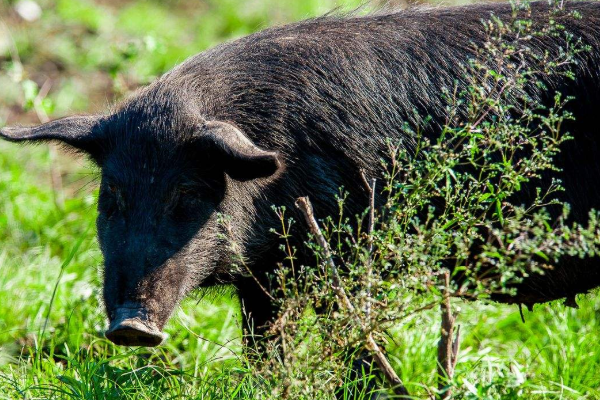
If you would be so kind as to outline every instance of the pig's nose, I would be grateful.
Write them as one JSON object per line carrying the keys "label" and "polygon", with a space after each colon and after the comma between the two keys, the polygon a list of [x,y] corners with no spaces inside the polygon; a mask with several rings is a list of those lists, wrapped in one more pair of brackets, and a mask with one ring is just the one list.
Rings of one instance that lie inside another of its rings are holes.
{"label": "pig's nose", "polygon": [[114,317],[110,324],[109,328],[105,334],[106,338],[117,345],[154,347],[159,345],[164,339],[166,335],[161,332],[156,326],[148,320],[146,308],[141,307],[121,307],[114,310]]}

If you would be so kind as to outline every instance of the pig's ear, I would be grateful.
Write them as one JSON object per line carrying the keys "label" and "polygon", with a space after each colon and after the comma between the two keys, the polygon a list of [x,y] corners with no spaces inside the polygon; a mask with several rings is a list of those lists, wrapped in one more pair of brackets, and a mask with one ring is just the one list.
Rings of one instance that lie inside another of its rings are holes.
{"label": "pig's ear", "polygon": [[32,127],[9,127],[0,129],[0,137],[9,141],[16,142],[26,142],[57,141],[89,154],[94,159],[99,159],[101,147],[99,135],[102,116],[89,115],[91,116],[76,116],[60,119],[40,125]]}
{"label": "pig's ear", "polygon": [[208,145],[210,151],[217,151],[216,158],[229,176],[236,180],[243,181],[272,176],[282,167],[277,152],[269,151],[259,148],[238,129],[232,125],[224,122],[212,121],[205,124],[200,135],[200,139],[203,145]]}

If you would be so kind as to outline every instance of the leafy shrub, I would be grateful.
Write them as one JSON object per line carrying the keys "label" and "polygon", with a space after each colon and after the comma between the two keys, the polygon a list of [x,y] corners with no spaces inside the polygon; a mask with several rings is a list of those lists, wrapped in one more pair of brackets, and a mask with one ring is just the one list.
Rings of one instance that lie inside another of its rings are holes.
{"label": "leafy shrub", "polygon": [[[453,338],[455,316],[451,309],[450,298],[490,300],[493,296],[515,294],[515,285],[530,275],[543,273],[565,255],[584,257],[598,253],[600,227],[597,213],[591,212],[588,227],[568,222],[569,206],[558,198],[562,183],[556,179],[547,184],[538,178],[555,168],[553,161],[565,141],[573,139],[560,128],[571,116],[564,107],[569,100],[556,93],[550,108],[537,103],[545,80],[561,75],[573,77],[568,67],[586,47],[569,35],[554,17],[565,12],[557,4],[542,27],[529,21],[527,4],[515,6],[512,21],[489,20],[485,25],[488,39],[462,72],[469,83],[467,90],[446,90],[448,120],[435,140],[425,137],[423,127],[405,126],[405,141],[389,144],[392,163],[387,164],[385,178],[364,183],[371,192],[379,184],[387,197],[386,204],[369,217],[369,211],[357,217],[357,221],[343,212],[347,193],[339,192],[339,215],[332,216],[311,229],[313,239],[306,244],[316,253],[315,266],[295,265],[295,250],[289,241],[295,226],[283,207],[276,210],[282,222],[280,233],[286,258],[276,276],[284,296],[278,321],[273,325],[269,356],[261,372],[277,388],[271,398],[329,398],[345,381],[350,398],[364,398],[366,386],[347,379],[350,349],[358,349],[377,357],[379,349],[372,341],[386,342],[386,331],[407,326],[425,310],[442,307],[438,388],[425,388],[443,398],[479,396],[518,396],[522,379],[518,370],[499,372],[500,379],[485,386],[453,379],[457,340]],[[562,38],[566,50],[554,53],[529,45],[530,41],[552,36]],[[393,376],[387,376],[396,395],[405,393]],[[304,199],[298,200],[310,226],[311,212]],[[535,195],[529,198],[524,191],[527,185],[536,187]],[[354,379],[375,379],[368,374]],[[550,207],[563,211],[552,214]]]}

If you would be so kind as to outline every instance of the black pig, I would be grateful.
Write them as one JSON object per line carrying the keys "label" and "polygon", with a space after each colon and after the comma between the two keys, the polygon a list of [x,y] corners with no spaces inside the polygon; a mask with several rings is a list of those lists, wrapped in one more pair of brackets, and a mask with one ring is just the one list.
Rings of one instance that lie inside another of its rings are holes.
{"label": "black pig", "polygon": [[[379,159],[387,156],[386,138],[401,139],[405,122],[412,123],[415,114],[434,118],[430,135],[445,121],[445,105],[440,88],[466,84],[460,68],[486,38],[481,21],[494,14],[507,20],[512,12],[508,3],[410,11],[361,17],[324,17],[261,32],[214,48],[189,59],[134,95],[108,115],[74,116],[31,128],[5,128],[0,135],[10,141],[60,141],[90,156],[101,167],[102,177],[97,218],[98,236],[105,263],[104,301],[111,326],[105,336],[117,344],[155,346],[164,339],[161,331],[179,301],[194,288],[222,283],[234,283],[250,320],[243,326],[265,327],[277,311],[253,279],[230,272],[231,253],[221,234],[231,234],[258,280],[268,286],[266,276],[282,258],[277,237],[269,231],[279,223],[270,205],[286,205],[291,211],[295,199],[308,194],[321,217],[337,211],[334,196],[343,185],[352,195],[348,213],[360,212],[368,205],[359,173],[362,168],[372,176],[382,175]],[[565,20],[566,29],[592,47],[590,53],[580,54],[576,81],[560,78],[546,83],[578,98],[570,105],[577,119],[570,130],[576,139],[567,144],[558,160],[566,191],[564,199],[572,205],[574,218],[583,220],[591,208],[600,209],[600,130],[596,120],[600,94],[600,2],[566,2],[566,9],[579,9],[583,18]],[[543,276],[534,277],[520,287],[517,295],[504,301],[528,304],[571,296],[600,285],[597,260],[568,260]],[[556,51],[563,43],[560,37],[549,37],[530,44]],[[533,3],[533,20],[541,21],[548,17],[548,4]],[[225,232],[217,220],[219,212],[232,217],[232,232]]]}

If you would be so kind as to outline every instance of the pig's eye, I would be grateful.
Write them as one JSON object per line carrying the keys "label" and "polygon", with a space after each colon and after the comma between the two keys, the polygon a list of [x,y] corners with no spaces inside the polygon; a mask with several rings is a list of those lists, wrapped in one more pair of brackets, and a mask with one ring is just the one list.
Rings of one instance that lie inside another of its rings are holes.
{"label": "pig's eye", "polygon": [[191,204],[198,199],[199,190],[199,186],[195,183],[184,183],[177,186],[169,198],[165,199],[167,206],[171,211],[176,212],[181,209],[185,207],[186,204]]}
{"label": "pig's eye", "polygon": [[179,195],[186,195],[190,194],[194,191],[194,187],[191,185],[180,185],[177,190]]}
{"label": "pig's eye", "polygon": [[118,199],[122,198],[121,197],[121,191],[119,187],[116,184],[112,183],[108,183],[106,187],[107,189],[107,193],[111,195],[111,197]]}
{"label": "pig's eye", "polygon": [[195,181],[191,181],[180,183],[177,187],[177,194],[180,196],[188,196],[197,197],[209,190],[209,185],[203,181],[197,180]]}
{"label": "pig's eye", "polygon": [[109,218],[119,209],[124,209],[124,201],[121,194],[121,191],[118,186],[112,183],[107,183],[104,190],[103,190],[106,196],[104,196],[104,200],[101,207]]}

